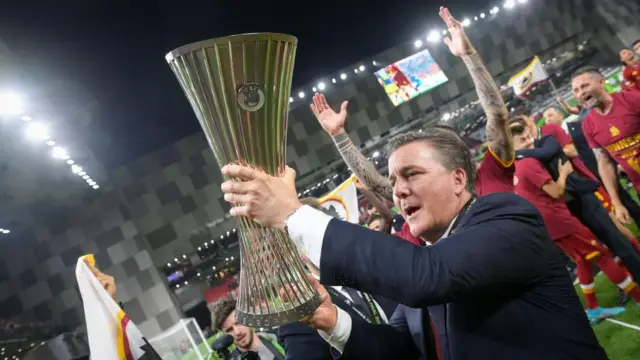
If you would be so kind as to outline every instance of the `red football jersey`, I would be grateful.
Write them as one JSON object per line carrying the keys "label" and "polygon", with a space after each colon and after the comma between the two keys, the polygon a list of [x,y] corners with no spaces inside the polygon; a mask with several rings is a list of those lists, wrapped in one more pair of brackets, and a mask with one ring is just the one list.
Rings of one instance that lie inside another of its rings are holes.
{"label": "red football jersey", "polygon": [[488,148],[476,173],[476,192],[478,196],[482,196],[494,193],[503,192],[513,192],[513,178],[515,170],[515,165],[513,160],[511,163],[506,164],[501,161],[489,147]]}
{"label": "red football jersey", "polygon": [[[562,148],[573,143],[572,138],[563,130],[561,126],[554,124],[546,124],[541,127],[542,135],[545,136],[549,135],[554,137],[558,141]],[[578,157],[573,157],[575,158],[570,158],[570,160],[574,169],[578,175],[597,181],[599,181],[595,175],[588,169],[582,160]]]}
{"label": "red football jersey", "polygon": [[569,211],[563,199],[555,199],[550,196],[542,189],[545,184],[553,180],[549,173],[538,160],[531,158],[525,158],[517,161],[517,164],[514,179],[515,193],[531,202],[540,212],[548,231],[552,239],[557,240],[562,238],[576,231],[582,226],[578,219],[573,216]]}
{"label": "red football jersey", "polygon": [[604,115],[593,108],[583,120],[582,128],[586,139],[591,148],[604,148],[609,154],[625,171],[636,188],[640,192],[640,92],[636,91],[613,93],[613,105],[608,114]]}

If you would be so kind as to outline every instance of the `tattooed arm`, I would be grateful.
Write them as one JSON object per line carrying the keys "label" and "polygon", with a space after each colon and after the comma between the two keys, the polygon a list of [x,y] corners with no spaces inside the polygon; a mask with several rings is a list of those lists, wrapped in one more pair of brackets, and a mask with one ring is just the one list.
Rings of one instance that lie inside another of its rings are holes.
{"label": "tattooed arm", "polygon": [[471,54],[462,56],[463,61],[467,67],[472,78],[482,107],[487,117],[486,132],[486,139],[493,152],[503,163],[507,164],[512,162],[515,156],[513,141],[508,124],[509,124],[509,114],[499,89],[491,75],[486,68],[480,56],[475,52]]}
{"label": "tattooed arm", "polygon": [[351,170],[373,195],[385,200],[393,201],[393,189],[389,180],[378,172],[374,165],[361,153],[357,149],[344,130],[331,137],[345,162]]}
{"label": "tattooed arm", "polygon": [[508,124],[509,120],[509,114],[498,87],[477,53],[463,29],[463,25],[453,17],[447,8],[441,7],[440,16],[447,26],[451,37],[447,37],[443,40],[453,55],[457,56],[462,58],[469,71],[475,85],[478,97],[487,117],[486,133],[487,141],[491,149],[503,164],[511,163],[515,157],[513,142]]}
{"label": "tattooed arm", "polygon": [[597,161],[599,175],[606,190],[610,195],[616,216],[623,224],[630,224],[630,216],[627,209],[622,204],[619,198],[618,189],[618,180],[616,172],[616,167],[609,155],[603,148],[594,148],[593,151]]}

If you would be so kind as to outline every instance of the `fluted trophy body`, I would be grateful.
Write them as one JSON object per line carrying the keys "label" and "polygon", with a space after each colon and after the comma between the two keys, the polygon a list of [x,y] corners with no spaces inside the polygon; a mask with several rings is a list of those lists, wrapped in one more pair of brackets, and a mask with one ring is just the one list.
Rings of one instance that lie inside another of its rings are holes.
{"label": "fluted trophy body", "polygon": [[[203,41],[181,47],[167,54],[166,58],[185,93],[203,129],[220,167],[233,163],[247,165],[274,175],[281,175],[285,169],[287,121],[297,39],[288,35],[264,33],[231,36]],[[270,328],[298,320],[312,313],[320,303],[319,297],[305,275],[305,268],[291,239],[282,231],[263,227],[248,219],[238,219],[241,256],[240,289],[236,312],[237,322],[255,328]]]}

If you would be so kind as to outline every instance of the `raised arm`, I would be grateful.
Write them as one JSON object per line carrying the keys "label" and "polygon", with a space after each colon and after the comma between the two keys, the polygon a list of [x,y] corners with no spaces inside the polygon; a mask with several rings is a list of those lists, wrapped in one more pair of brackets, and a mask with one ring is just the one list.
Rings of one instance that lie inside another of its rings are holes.
{"label": "raised arm", "polygon": [[594,148],[593,151],[597,160],[598,170],[600,177],[605,188],[611,197],[616,217],[624,224],[628,224],[631,222],[629,213],[620,200],[618,192],[618,180],[616,171],[616,167],[609,155],[603,148]]}
{"label": "raised arm", "polygon": [[440,15],[448,27],[451,37],[444,40],[453,55],[461,57],[467,67],[472,78],[482,107],[487,117],[486,132],[486,140],[494,154],[505,164],[511,163],[515,155],[513,142],[508,124],[509,120],[509,114],[499,89],[486,67],[465,33],[462,24],[453,17],[447,8],[441,7]]}
{"label": "raised arm", "polygon": [[393,189],[389,180],[378,172],[373,163],[368,160],[355,146],[344,129],[347,115],[347,101],[343,102],[341,106],[341,110],[338,114],[329,106],[323,94],[315,94],[311,106],[311,110],[324,130],[331,136],[337,148],[343,159],[349,168],[372,193],[382,199],[393,201]]}
{"label": "raised arm", "polygon": [[563,109],[566,112],[570,114],[577,115],[579,114],[582,108],[581,105],[571,106],[566,103],[566,102],[562,97],[558,96],[556,99],[558,103]]}

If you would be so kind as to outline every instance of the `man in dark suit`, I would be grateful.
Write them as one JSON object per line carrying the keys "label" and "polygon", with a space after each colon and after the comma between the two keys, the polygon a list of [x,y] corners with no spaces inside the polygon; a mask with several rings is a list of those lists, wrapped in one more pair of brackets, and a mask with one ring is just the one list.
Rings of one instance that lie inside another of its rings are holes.
{"label": "man in dark suit", "polygon": [[[323,333],[329,343],[347,359],[436,359],[438,347],[428,340],[433,337],[440,341],[443,359],[534,360],[572,358],[586,360],[599,360],[607,358],[586,318],[562,261],[545,228],[539,212],[527,201],[511,193],[492,194],[475,200],[474,168],[466,145],[454,132],[438,128],[428,128],[423,131],[401,135],[389,145],[389,169],[394,201],[409,225],[412,234],[435,245],[420,247],[394,237],[340,221],[300,203],[295,188],[295,172],[287,167],[282,177],[271,176],[249,167],[230,165],[221,170],[229,180],[221,185],[226,200],[234,205],[230,215],[250,218],[265,226],[283,229],[321,270],[321,281],[326,285],[341,285],[385,296],[401,303],[388,325],[374,325],[359,321],[333,305],[327,291],[312,278],[323,302],[306,321]],[[435,314],[435,337],[430,325],[427,308]],[[443,17],[451,18],[445,8]]]}

